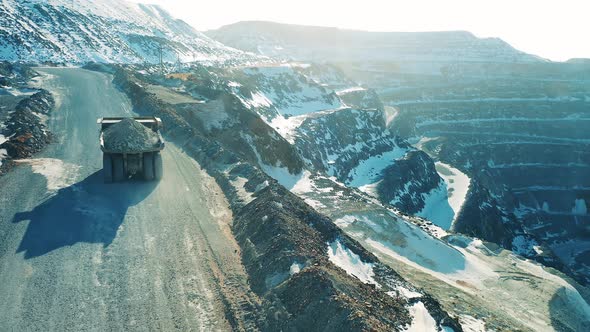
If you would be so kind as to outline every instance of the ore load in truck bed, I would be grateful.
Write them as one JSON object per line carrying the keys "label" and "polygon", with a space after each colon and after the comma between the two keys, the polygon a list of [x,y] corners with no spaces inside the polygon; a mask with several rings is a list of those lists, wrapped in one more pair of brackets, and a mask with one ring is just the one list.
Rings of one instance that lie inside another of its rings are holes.
{"label": "ore load in truck bed", "polygon": [[160,145],[159,135],[149,128],[130,118],[126,118],[108,127],[103,133],[104,148],[112,153],[136,153],[153,150]]}

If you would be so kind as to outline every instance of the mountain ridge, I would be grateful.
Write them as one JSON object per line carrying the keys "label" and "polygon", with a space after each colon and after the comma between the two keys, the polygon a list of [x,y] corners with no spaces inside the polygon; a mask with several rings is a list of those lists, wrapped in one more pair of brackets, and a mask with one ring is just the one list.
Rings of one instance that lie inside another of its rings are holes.
{"label": "mountain ridge", "polygon": [[[367,31],[332,27],[312,26],[280,23],[268,21],[242,21],[223,26],[218,29],[205,31],[205,34],[227,45],[240,49],[259,53],[270,56],[287,56],[294,54],[291,58],[298,60],[314,60],[314,58],[325,57],[325,54],[335,55],[337,60],[359,60],[361,54],[354,54],[355,47],[371,45],[375,51],[381,51],[388,54],[379,58],[390,58],[408,59],[412,54],[416,58],[420,58],[421,53],[434,52],[439,55],[438,59],[425,57],[424,61],[441,60],[440,55],[447,55],[445,61],[467,60],[472,61],[531,62],[548,61],[540,57],[518,50],[502,39],[493,37],[487,38],[478,38],[471,32],[461,30],[449,31],[409,32]],[[339,52],[330,52],[326,50],[341,48],[345,46],[352,49],[353,56],[345,56]],[[305,47],[316,47],[313,51],[322,55],[307,54],[300,50]],[[468,46],[476,53],[460,52],[462,46]],[[328,46],[324,43],[326,37],[333,41]],[[260,45],[261,41],[265,41],[268,45]],[[374,58],[375,54],[367,55]]]}
{"label": "mountain ridge", "polygon": [[188,61],[214,61],[245,57],[245,53],[226,46],[204,35],[182,20],[174,18],[160,6],[140,4],[119,0],[104,0],[89,2],[78,0],[71,1],[59,0],[27,0],[23,1],[5,0],[0,3],[0,59],[12,61],[53,62],[64,63],[110,62],[121,63],[155,63],[159,61],[159,47],[163,48],[162,57],[165,62]]}

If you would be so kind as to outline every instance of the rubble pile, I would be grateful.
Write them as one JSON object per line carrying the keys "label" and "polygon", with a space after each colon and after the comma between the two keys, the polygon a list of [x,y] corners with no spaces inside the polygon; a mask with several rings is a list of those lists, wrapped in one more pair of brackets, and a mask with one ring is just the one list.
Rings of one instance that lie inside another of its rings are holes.
{"label": "rubble pile", "polygon": [[108,127],[103,133],[103,140],[105,149],[114,153],[134,153],[152,150],[156,149],[160,144],[159,135],[154,131],[131,118],[127,118]]}

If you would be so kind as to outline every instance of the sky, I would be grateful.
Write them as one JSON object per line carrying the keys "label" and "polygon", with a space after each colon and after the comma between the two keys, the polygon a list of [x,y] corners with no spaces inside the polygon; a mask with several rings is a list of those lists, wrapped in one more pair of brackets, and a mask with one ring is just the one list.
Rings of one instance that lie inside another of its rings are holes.
{"label": "sky", "polygon": [[518,49],[530,53],[555,61],[564,61],[571,58],[583,57],[590,58],[590,0],[497,0],[493,1],[471,0],[365,0],[361,1],[331,0],[255,0],[241,1],[219,0],[131,0],[137,2],[158,4],[176,16],[202,31],[245,20],[262,20],[295,24],[324,26],[373,31],[428,31],[467,30],[479,37],[500,37]]}

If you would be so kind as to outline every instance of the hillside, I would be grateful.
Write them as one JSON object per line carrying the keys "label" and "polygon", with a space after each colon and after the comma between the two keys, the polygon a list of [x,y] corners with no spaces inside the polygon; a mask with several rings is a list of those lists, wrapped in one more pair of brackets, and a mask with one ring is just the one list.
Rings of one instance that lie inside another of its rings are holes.
{"label": "hillside", "polygon": [[248,21],[236,23],[206,32],[207,35],[227,45],[240,49],[265,55],[296,60],[338,63],[339,62],[388,62],[392,61],[434,63],[462,61],[475,62],[484,62],[490,60],[504,62],[536,62],[543,61],[541,58],[519,51],[500,39],[496,38],[478,38],[466,31],[424,32],[371,32],[322,27],[292,25],[269,22]]}
{"label": "hillside", "polygon": [[162,54],[164,61],[175,62],[178,58],[182,61],[214,61],[240,57],[244,53],[225,46],[202,34],[181,20],[176,19],[159,6],[139,4],[116,0],[85,1],[81,0],[68,1],[64,0],[3,0],[0,4],[0,59],[11,61],[20,61],[70,63],[100,62],[137,63],[149,62],[154,63],[159,62],[159,46],[163,48]]}

